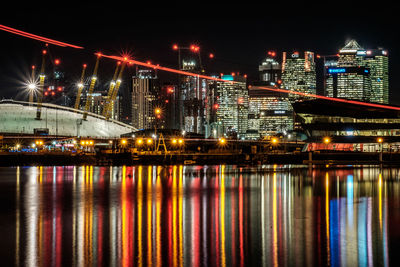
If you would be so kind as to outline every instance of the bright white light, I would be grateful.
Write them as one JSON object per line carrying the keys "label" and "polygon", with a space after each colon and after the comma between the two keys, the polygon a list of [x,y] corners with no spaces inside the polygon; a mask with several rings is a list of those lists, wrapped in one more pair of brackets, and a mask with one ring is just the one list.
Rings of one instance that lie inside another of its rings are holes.
{"label": "bright white light", "polygon": [[82,88],[83,86],[83,84],[82,83],[78,83],[78,88]]}
{"label": "bright white light", "polygon": [[27,88],[32,91],[36,89],[36,84],[32,83],[31,83],[29,84],[28,84]]}

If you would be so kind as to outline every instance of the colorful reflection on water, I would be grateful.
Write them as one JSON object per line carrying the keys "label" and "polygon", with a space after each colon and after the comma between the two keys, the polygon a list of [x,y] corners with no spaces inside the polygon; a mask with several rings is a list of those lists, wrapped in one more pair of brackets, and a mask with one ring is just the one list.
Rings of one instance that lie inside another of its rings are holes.
{"label": "colorful reflection on water", "polygon": [[392,265],[398,259],[396,252],[400,234],[400,187],[399,170],[370,168],[314,170],[300,169],[287,170],[274,168],[268,170],[221,166],[197,166],[73,167],[32,167],[0,168],[0,177],[9,177],[0,185],[15,188],[15,194],[2,196],[9,199],[9,203],[14,203],[15,210],[1,206],[2,236],[11,247],[2,247],[0,256],[8,263],[21,266],[69,266],[301,266],[353,266]]}

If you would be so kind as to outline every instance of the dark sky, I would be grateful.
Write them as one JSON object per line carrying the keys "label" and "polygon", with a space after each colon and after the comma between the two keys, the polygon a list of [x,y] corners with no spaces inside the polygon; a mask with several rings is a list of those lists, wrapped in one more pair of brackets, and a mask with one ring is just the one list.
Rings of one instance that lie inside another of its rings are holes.
{"label": "dark sky", "polygon": [[[98,51],[110,54],[129,52],[138,59],[176,68],[177,62],[176,54],[170,49],[173,43],[184,45],[195,43],[199,44],[203,53],[206,69],[220,73],[239,72],[248,74],[251,79],[256,79],[258,65],[270,49],[278,52],[296,50],[309,50],[321,54],[336,54],[349,38],[355,39],[365,48],[383,47],[388,49],[390,57],[390,87],[391,103],[400,105],[400,82],[395,78],[400,70],[400,52],[397,44],[400,25],[394,7],[381,3],[370,6],[366,3],[329,2],[327,7],[305,2],[284,2],[280,4],[263,1],[222,4],[194,1],[167,3],[161,5],[154,1],[131,2],[124,4],[117,1],[108,1],[106,5],[100,2],[90,3],[75,3],[71,2],[67,5],[32,3],[31,7],[19,2],[9,8],[1,8],[0,19],[1,24],[54,39],[82,46],[84,50],[68,48],[51,47],[53,56],[61,58],[64,67],[73,77],[79,77],[81,63],[94,64],[93,52]],[[40,64],[40,52],[44,44],[4,32],[0,32],[2,51],[0,58],[0,97],[8,97],[16,95],[15,80],[21,80],[22,74],[28,72],[31,64]],[[112,72],[113,64],[105,61],[100,67],[100,74]],[[204,57],[209,52],[215,53],[215,59],[211,62]],[[103,75],[105,81],[111,77]]]}

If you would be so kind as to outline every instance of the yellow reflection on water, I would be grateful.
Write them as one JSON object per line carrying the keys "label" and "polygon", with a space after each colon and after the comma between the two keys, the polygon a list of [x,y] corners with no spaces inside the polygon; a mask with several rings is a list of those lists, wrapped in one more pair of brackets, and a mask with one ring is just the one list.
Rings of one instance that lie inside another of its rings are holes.
{"label": "yellow reflection on water", "polygon": [[221,173],[220,192],[221,196],[220,209],[220,213],[221,233],[221,266],[225,267],[226,265],[225,243],[225,165],[221,165]]}
{"label": "yellow reflection on water", "polygon": [[152,266],[152,167],[148,166],[147,187],[147,247],[147,264],[148,266]]}

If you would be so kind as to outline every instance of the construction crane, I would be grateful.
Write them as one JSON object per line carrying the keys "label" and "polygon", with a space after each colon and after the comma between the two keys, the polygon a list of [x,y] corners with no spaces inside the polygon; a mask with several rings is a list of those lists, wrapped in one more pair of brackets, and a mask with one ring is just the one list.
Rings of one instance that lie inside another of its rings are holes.
{"label": "construction crane", "polygon": [[91,81],[87,95],[87,97],[83,115],[83,120],[86,120],[87,118],[87,114],[89,110],[91,99],[92,101],[92,96],[94,88],[97,78],[97,73],[99,62],[101,55],[100,53],[97,53],[97,58],[93,73],[91,80]]}
{"label": "construction crane", "polygon": [[115,87],[112,93],[112,95],[107,108],[105,116],[105,117],[107,121],[110,117],[112,113],[113,105],[115,101],[122,81],[121,82],[123,72],[126,65],[126,60],[128,59],[124,59],[124,61],[122,64],[118,77],[116,81]]}
{"label": "construction crane", "polygon": [[36,120],[40,120],[41,118],[41,108],[43,100],[44,83],[45,79],[45,72],[44,74],[45,68],[45,57],[47,53],[47,51],[45,48],[42,52],[42,63],[39,78],[39,83],[38,100],[37,107]]}
{"label": "construction crane", "polygon": [[74,107],[75,109],[79,109],[79,107],[82,91],[84,87],[83,81],[84,79],[85,72],[87,65],[85,64],[83,64],[83,66],[80,81],[78,85],[78,90]]}
{"label": "construction crane", "polygon": [[103,116],[106,116],[107,112],[108,114],[108,109],[109,105],[113,92],[113,91],[115,87],[116,82],[114,81],[116,80],[119,68],[119,67],[121,63],[122,62],[118,61],[117,64],[113,77],[110,84],[107,97],[106,102],[103,108]]}
{"label": "construction crane", "polygon": [[31,79],[31,83],[33,83],[29,85],[33,87],[28,89],[30,89],[29,92],[29,105],[31,106],[33,103],[33,97],[36,85],[35,82],[35,67],[36,69],[35,65],[32,65]]}

